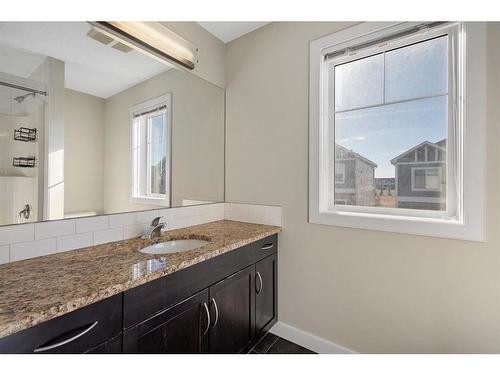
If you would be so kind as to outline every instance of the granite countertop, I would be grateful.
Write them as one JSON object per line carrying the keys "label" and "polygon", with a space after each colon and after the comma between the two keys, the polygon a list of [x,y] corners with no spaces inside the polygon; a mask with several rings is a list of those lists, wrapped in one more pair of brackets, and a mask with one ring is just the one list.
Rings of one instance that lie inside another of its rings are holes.
{"label": "granite countertop", "polygon": [[111,243],[0,265],[0,338],[33,326],[145,283],[196,264],[281,231],[280,227],[223,220],[206,224],[164,232],[160,241],[194,238],[210,240],[208,244],[200,248],[180,253],[157,255],[143,254],[137,250],[152,242],[138,238]]}

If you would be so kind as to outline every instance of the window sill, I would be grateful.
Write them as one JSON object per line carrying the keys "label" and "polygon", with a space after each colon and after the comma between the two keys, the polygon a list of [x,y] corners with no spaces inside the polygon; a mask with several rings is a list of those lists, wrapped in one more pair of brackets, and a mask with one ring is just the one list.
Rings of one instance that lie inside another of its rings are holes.
{"label": "window sill", "polygon": [[433,237],[485,242],[485,237],[484,232],[482,228],[465,222],[451,219],[446,219],[379,214],[351,212],[347,211],[330,211],[317,214],[310,212],[309,219],[309,223],[352,228],[357,229],[371,230]]}
{"label": "window sill", "polygon": [[143,197],[133,197],[135,198],[130,198],[129,202],[134,203],[148,205],[160,206],[165,207],[170,207],[170,203],[169,203],[168,199],[164,198]]}

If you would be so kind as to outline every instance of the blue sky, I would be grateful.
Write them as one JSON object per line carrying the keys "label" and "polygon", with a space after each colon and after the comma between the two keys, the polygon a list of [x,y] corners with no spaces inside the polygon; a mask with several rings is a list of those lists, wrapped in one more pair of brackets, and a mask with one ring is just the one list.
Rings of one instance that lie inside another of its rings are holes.
{"label": "blue sky", "polygon": [[424,141],[436,142],[447,137],[447,96],[416,100],[402,103],[340,113],[336,114],[335,127],[335,139],[337,143],[360,154],[376,163],[378,166],[375,170],[375,177],[394,177],[394,166],[390,163],[391,159]]}

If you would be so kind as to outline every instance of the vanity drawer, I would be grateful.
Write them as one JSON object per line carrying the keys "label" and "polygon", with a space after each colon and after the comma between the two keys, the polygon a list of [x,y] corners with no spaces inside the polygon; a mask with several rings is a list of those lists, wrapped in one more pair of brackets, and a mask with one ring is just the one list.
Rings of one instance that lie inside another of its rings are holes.
{"label": "vanity drawer", "polygon": [[257,261],[264,258],[277,252],[278,244],[278,235],[276,234],[271,236],[264,238],[252,244],[254,250],[255,256],[255,260]]}
{"label": "vanity drawer", "polygon": [[7,337],[0,339],[0,353],[84,353],[119,334],[122,327],[122,293],[87,306]]}

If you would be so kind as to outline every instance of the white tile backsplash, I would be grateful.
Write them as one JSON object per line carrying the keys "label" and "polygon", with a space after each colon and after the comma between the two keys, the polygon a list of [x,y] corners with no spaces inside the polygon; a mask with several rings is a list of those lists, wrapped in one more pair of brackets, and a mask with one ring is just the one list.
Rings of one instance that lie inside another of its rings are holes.
{"label": "white tile backsplash", "polygon": [[136,212],[136,224],[149,224],[157,217],[162,216],[159,214],[159,210],[150,210],[152,211],[148,211]]}
{"label": "white tile backsplash", "polygon": [[134,213],[123,213],[125,214],[121,214],[109,215],[109,228],[113,228],[129,226],[137,224],[136,223],[136,214]]}
{"label": "white tile backsplash", "polygon": [[282,208],[278,206],[273,206],[257,205],[234,203],[225,203],[224,218],[228,220],[240,221],[270,225],[278,226],[282,226]]}
{"label": "white tile backsplash", "polygon": [[0,264],[9,263],[10,259],[10,246],[6,245],[2,246],[0,246]]}
{"label": "white tile backsplash", "polygon": [[93,233],[93,244],[96,245],[123,240],[124,238],[124,229],[122,228],[114,228],[116,229],[111,229],[103,231],[97,231]]}
{"label": "white tile backsplash", "polygon": [[167,230],[171,230],[183,228],[187,226],[185,217],[177,217],[175,218],[169,219]]}
{"label": "white tile backsplash", "polygon": [[176,208],[172,208],[168,209],[162,209],[158,211],[158,216],[162,216],[162,220],[168,220],[174,218],[178,216],[178,209]]}
{"label": "white tile backsplash", "polygon": [[187,226],[191,226],[198,225],[203,223],[203,216],[201,215],[194,215],[187,218],[186,219],[186,224]]}
{"label": "white tile backsplash", "polygon": [[205,205],[192,206],[194,215],[201,215],[208,214],[210,211],[211,209],[212,208]]}
{"label": "white tile backsplash", "polygon": [[93,232],[84,233],[63,237],[57,238],[57,251],[60,252],[68,251],[81,248],[88,247],[93,245]]}
{"label": "white tile backsplash", "polygon": [[[34,224],[35,228],[35,240],[65,236],[70,235],[75,233],[75,218],[70,220],[65,220],[53,221],[38,223]],[[78,219],[81,220],[86,220],[84,219]]]}
{"label": "white tile backsplash", "polygon": [[12,225],[8,226],[0,227],[0,245],[5,245],[20,242],[24,242],[34,240],[34,224],[25,224],[21,225]]}
{"label": "white tile backsplash", "polygon": [[180,217],[189,217],[193,215],[194,215],[194,207],[190,206],[185,206],[187,207],[182,207],[178,208],[178,212],[177,216]]}
{"label": "white tile backsplash", "polygon": [[76,233],[83,233],[104,230],[108,229],[109,223],[109,217],[104,215],[98,216],[83,218],[76,220]]}
{"label": "white tile backsplash", "polygon": [[124,232],[123,235],[124,239],[129,239],[139,237],[143,235],[146,231],[148,227],[148,225],[144,224],[139,224],[135,225],[122,227]]}
{"label": "white tile backsplash", "polygon": [[225,205],[225,203],[218,203],[213,205],[212,211],[214,214],[215,215],[220,218],[220,220],[224,219]]}
{"label": "white tile backsplash", "polygon": [[282,225],[282,207],[244,204],[236,203],[217,203],[203,206],[193,206],[118,214],[89,217],[29,224],[23,224],[0,227],[0,264],[59,252],[72,250],[119,240],[138,237],[145,233],[151,221],[156,217],[161,216],[163,220],[167,222],[167,230],[179,229],[188,226],[202,224],[225,219],[280,226]]}
{"label": "white tile backsplash", "polygon": [[21,243],[12,244],[10,247],[10,260],[11,262],[52,254],[57,252],[56,239],[54,238],[47,239],[27,242]]}

